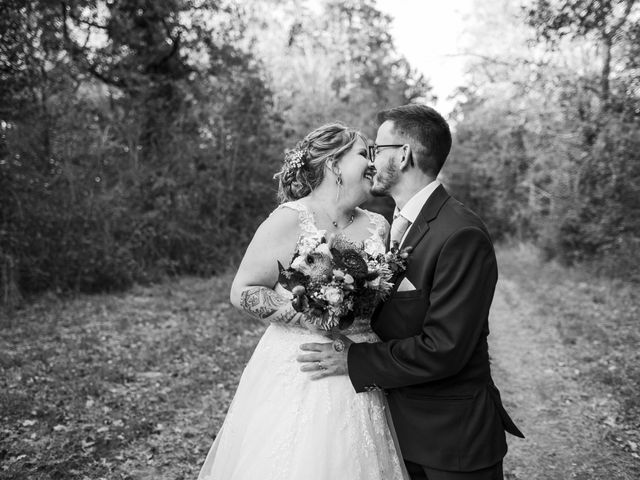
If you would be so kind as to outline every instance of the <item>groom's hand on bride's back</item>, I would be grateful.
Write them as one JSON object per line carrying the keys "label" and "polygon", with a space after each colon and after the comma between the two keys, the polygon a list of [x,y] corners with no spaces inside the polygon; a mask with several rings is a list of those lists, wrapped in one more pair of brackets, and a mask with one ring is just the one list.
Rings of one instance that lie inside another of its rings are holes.
{"label": "groom's hand on bride's back", "polygon": [[299,370],[309,373],[312,380],[322,379],[329,376],[344,375],[348,375],[348,365],[347,361],[349,348],[353,342],[348,337],[338,334],[331,334],[327,333],[327,339],[333,339],[333,342],[321,343],[308,343],[300,345],[300,349],[306,353],[302,354],[297,357],[297,361],[303,364]]}

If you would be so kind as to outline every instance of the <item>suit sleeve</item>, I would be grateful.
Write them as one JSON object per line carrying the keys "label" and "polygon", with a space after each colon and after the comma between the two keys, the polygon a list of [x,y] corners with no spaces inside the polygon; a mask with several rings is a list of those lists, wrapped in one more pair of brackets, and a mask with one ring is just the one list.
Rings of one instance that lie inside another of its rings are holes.
{"label": "suit sleeve", "polygon": [[467,227],[452,234],[444,244],[438,258],[434,277],[429,296],[429,305],[420,335],[373,344],[367,343],[353,344],[348,351],[348,369],[351,382],[358,393],[373,385],[387,389],[401,387],[443,379],[458,373],[468,361],[474,350],[481,334],[489,311],[497,279],[497,265],[492,243],[484,231],[476,227]]}

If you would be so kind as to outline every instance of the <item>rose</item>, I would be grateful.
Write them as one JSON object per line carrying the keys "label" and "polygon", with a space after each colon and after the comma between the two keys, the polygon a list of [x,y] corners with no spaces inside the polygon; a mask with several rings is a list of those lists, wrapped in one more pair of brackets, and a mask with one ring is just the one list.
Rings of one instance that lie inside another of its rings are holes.
{"label": "rose", "polygon": [[323,295],[325,299],[329,304],[333,305],[337,305],[341,303],[344,299],[344,294],[342,290],[336,287],[328,286],[330,287],[323,288]]}

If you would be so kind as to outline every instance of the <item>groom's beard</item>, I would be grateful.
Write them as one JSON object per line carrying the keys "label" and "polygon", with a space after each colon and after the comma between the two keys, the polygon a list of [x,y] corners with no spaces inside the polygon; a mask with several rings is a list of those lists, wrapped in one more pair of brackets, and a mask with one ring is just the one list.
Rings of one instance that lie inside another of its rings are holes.
{"label": "groom's beard", "polygon": [[393,161],[392,161],[387,164],[385,169],[377,171],[376,175],[374,178],[374,183],[371,189],[371,194],[374,196],[388,196],[392,187],[398,183],[399,177],[399,170]]}

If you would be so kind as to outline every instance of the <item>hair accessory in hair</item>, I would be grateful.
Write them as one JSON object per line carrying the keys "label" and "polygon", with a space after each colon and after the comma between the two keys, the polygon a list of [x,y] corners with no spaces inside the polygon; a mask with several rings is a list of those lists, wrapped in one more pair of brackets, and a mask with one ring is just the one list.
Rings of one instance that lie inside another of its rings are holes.
{"label": "hair accessory in hair", "polygon": [[291,168],[296,170],[302,168],[307,157],[309,152],[307,148],[302,148],[298,147],[293,149],[286,152],[285,157],[285,163]]}

